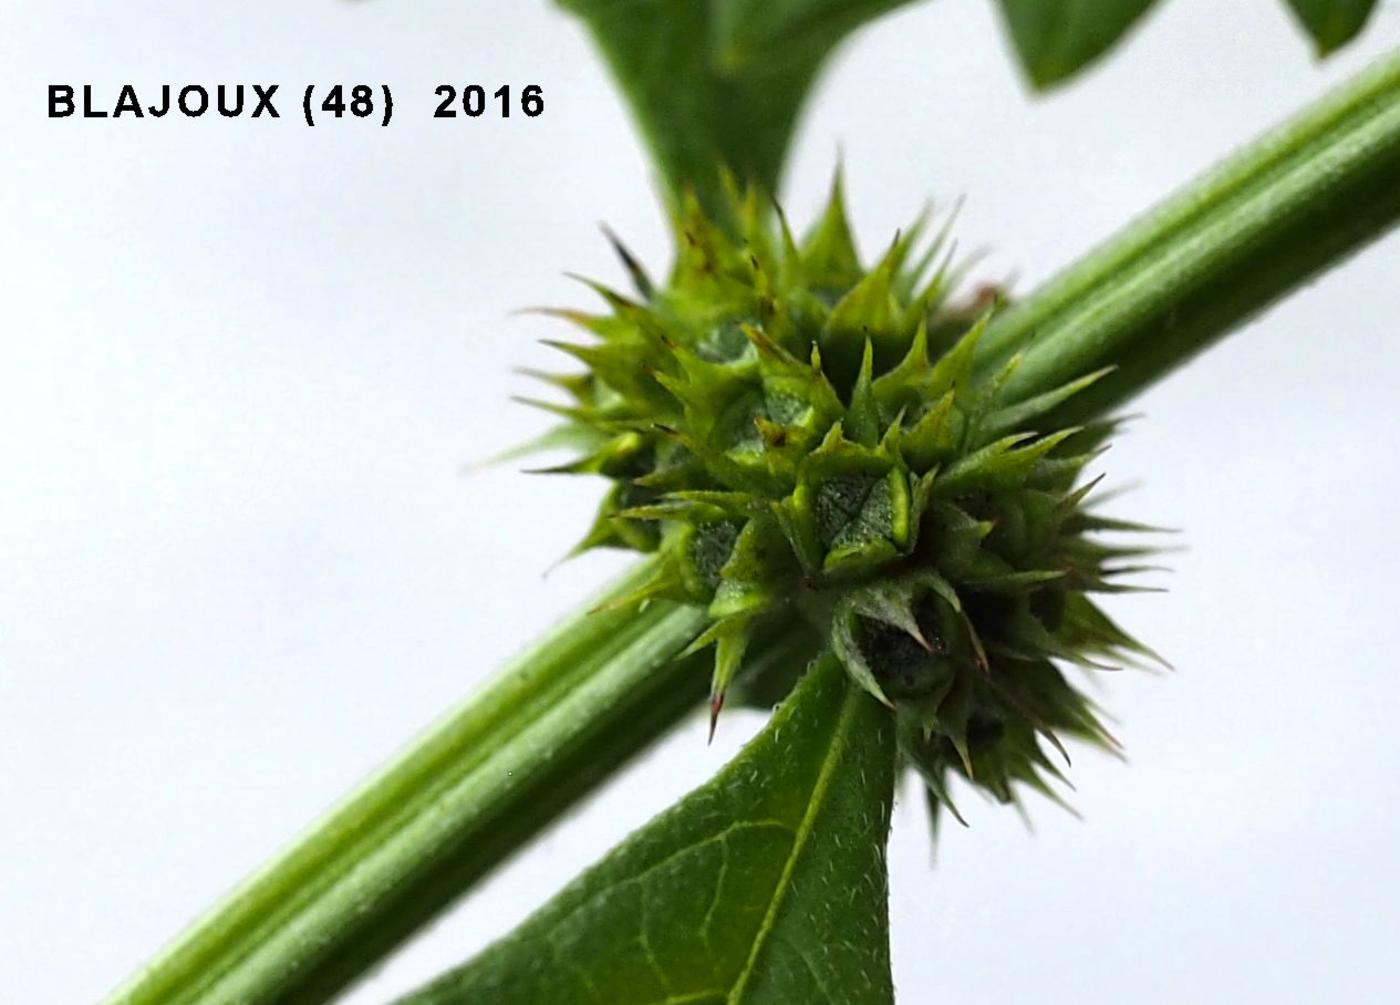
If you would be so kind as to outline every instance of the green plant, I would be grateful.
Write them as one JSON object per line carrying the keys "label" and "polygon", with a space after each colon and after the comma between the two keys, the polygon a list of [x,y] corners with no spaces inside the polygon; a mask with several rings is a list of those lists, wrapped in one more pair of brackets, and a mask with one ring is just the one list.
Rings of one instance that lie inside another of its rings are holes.
{"label": "green plant", "polygon": [[[1394,224],[1400,212],[1400,58],[1390,57],[1216,169],[1020,303],[973,310],[951,298],[948,266],[935,258],[921,268],[915,226],[867,269],[854,254],[839,197],[803,242],[757,193],[775,189],[796,115],[825,58],[847,33],[898,2],[575,0],[627,94],[670,187],[678,257],[668,282],[656,284],[634,263],[635,297],[602,290],[608,314],[570,317],[597,338],[568,348],[586,372],[559,376],[571,438],[590,448],[570,469],[605,474],[615,486],[586,542],[656,553],[423,739],[112,997],[119,1002],[326,1001],[525,840],[704,698],[781,705],[768,728],[728,769],[619,847],[507,940],[414,996],[417,1001],[807,1001],[889,1001],[882,848],[897,757],[916,768],[937,798],[948,771],[967,775],[1005,799],[1054,768],[1040,741],[1103,734],[1054,662],[1143,652],[1087,601],[1131,554],[1092,535],[1140,529],[1088,511],[1079,474],[1117,405],[1296,286]],[[1149,5],[1006,2],[1006,22],[1033,83],[1057,83],[1104,51]],[[1293,2],[1323,51],[1356,32],[1370,3]],[[827,939],[838,892],[845,921],[841,941]]]}

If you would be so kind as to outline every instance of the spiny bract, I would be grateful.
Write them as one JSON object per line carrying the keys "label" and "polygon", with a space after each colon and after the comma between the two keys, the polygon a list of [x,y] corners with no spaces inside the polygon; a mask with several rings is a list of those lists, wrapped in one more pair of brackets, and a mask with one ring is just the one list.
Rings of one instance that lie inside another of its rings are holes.
{"label": "spiny bract", "polygon": [[1100,373],[1029,400],[1006,402],[997,393],[1017,360],[988,368],[977,348],[987,320],[950,307],[946,230],[916,256],[925,218],[898,237],[873,269],[862,268],[846,217],[838,178],[825,214],[800,245],[758,192],[731,190],[726,219],[717,223],[689,198],[673,212],[679,256],[668,286],[658,288],[619,245],[639,292],[635,300],[594,284],[610,312],[553,311],[594,336],[583,344],[550,343],[586,365],[584,374],[542,377],[569,393],[568,406],[537,403],[568,418],[570,434],[588,444],[586,456],[551,471],[602,474],[614,484],[580,550],[607,545],[660,553],[656,578],[627,604],[658,597],[706,607],[714,621],[693,647],[716,646],[711,715],[717,714],[752,637],[777,622],[810,624],[860,685],[899,713],[902,750],[928,785],[934,808],[947,802],[946,775],[953,770],[1007,802],[1018,780],[1048,793],[1044,773],[1059,775],[1039,740],[1060,746],[1057,733],[1112,747],[1088,700],[1067,681],[1056,661],[1085,665],[1149,654],[1105,616],[1087,594],[1118,589],[1119,562],[1150,550],[1097,543],[1095,532],[1151,529],[1096,516],[1084,504],[1090,485],[1075,485],[1114,425],[1044,430],[1035,424]]}

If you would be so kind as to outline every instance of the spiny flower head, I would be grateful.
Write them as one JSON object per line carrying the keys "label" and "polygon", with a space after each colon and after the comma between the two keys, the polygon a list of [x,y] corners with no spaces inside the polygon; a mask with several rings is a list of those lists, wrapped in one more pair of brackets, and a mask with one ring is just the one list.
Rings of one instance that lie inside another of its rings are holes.
{"label": "spiny flower head", "polygon": [[1148,654],[1092,603],[1091,593],[1120,590],[1121,561],[1151,550],[1103,544],[1099,532],[1150,529],[1097,516],[1087,505],[1082,473],[1112,429],[1111,421],[1067,429],[1041,426],[1053,409],[1102,373],[1023,401],[1005,402],[999,393],[1018,359],[988,369],[977,349],[988,320],[950,306],[946,228],[921,251],[924,218],[897,237],[874,267],[863,268],[848,226],[838,179],[824,215],[801,243],[755,190],[732,191],[725,220],[710,219],[691,198],[673,214],[679,256],[668,284],[659,286],[618,246],[638,290],[633,298],[592,283],[610,310],[601,314],[553,310],[588,333],[583,342],[550,343],[585,366],[582,374],[538,375],[568,392],[568,405],[538,404],[564,416],[587,452],[553,471],[603,475],[613,484],[580,550],[612,546],[659,553],[655,577],[626,604],[661,598],[705,607],[713,621],[692,648],[715,647],[711,727],[752,638],[779,625],[805,623],[862,687],[898,713],[903,754],[922,775],[937,806],[947,803],[946,777],[955,772],[1009,802],[1019,781],[1046,792],[1045,774],[1059,774],[1040,741],[1059,747],[1061,734],[1112,747],[1089,701],[1070,684],[1057,664],[1093,665]]}

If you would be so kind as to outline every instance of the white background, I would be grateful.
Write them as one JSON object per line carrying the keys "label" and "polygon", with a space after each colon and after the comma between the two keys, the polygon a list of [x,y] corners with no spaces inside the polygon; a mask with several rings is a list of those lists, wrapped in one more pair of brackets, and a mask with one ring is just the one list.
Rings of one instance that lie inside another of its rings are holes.
{"label": "white background", "polygon": [[[643,154],[580,29],[541,0],[187,4],[6,1],[0,21],[0,808],[0,999],[30,1005],[92,1001],[415,732],[621,565],[593,556],[540,576],[585,528],[599,485],[461,468],[542,428],[546,420],[506,400],[526,386],[509,368],[549,359],[533,340],[560,333],[548,320],[510,315],[522,305],[589,302],[564,269],[621,281],[594,223],[606,219],[660,272],[667,247]],[[971,830],[949,829],[931,869],[920,798],[898,806],[891,854],[895,974],[904,1002],[1392,1002],[1400,999],[1400,699],[1397,496],[1400,492],[1400,240],[1388,238],[1140,399],[1145,416],[1102,462],[1114,482],[1145,481],[1122,505],[1127,515],[1187,529],[1169,593],[1113,605],[1122,619],[1176,662],[1177,675],[1116,677],[1106,695],[1133,763],[1082,753],[1073,767],[1083,824],[1045,803],[1032,803],[1033,837],[1012,812],[970,802]],[[875,249],[924,201],[963,197],[962,246],[993,248],[983,276],[1015,275],[1023,292],[1228,150],[1364,64],[1400,36],[1400,6],[1384,3],[1364,42],[1319,69],[1280,4],[1171,0],[1108,65],[1051,99],[1030,99],[1014,73],[989,2],[941,0],[881,21],[841,54],[806,120],[784,201],[797,219],[815,211],[840,145],[861,236]],[[625,833],[718,768],[761,720],[729,714],[712,749],[697,719],[361,986],[353,1001],[380,1002],[484,946]],[[282,81],[283,121],[46,120],[47,83],[159,83]],[[390,130],[355,122],[307,130],[291,112],[301,85],[336,80],[391,83],[400,107]],[[433,122],[431,88],[445,81],[544,85],[548,111],[537,120]]]}

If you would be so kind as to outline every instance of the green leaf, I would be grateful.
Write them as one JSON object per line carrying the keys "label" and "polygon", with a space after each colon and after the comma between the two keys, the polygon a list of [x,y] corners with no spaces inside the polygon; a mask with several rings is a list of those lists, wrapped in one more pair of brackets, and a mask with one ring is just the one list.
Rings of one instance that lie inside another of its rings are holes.
{"label": "green leaf", "polygon": [[760,735],[711,781],[635,833],[510,935],[464,966],[401,1001],[401,1005],[443,1005],[490,1002],[494,1005],[720,1003],[887,1003],[893,1000],[888,949],[887,879],[884,853],[894,780],[894,717],[849,682],[838,663],[829,656],[818,661]]}
{"label": "green leaf", "polygon": [[1068,79],[1095,61],[1122,37],[1153,4],[1156,0],[999,0],[1002,13],[1023,68],[1036,89],[1045,89]]}
{"label": "green leaf", "polygon": [[626,96],[644,138],[673,193],[691,185],[711,207],[718,206],[719,166],[725,165],[742,180],[755,180],[774,193],[802,104],[821,67],[836,45],[861,23],[910,0],[610,0],[559,0],[562,6],[583,18]]}
{"label": "green leaf", "polygon": [[1319,57],[1324,57],[1352,40],[1361,30],[1374,9],[1376,0],[1286,0],[1300,22],[1313,39]]}
{"label": "green leaf", "polygon": [[722,65],[742,65],[756,58],[782,59],[805,55],[829,46],[831,39],[840,37],[866,21],[906,4],[912,0],[722,0],[715,4],[719,59]]}

